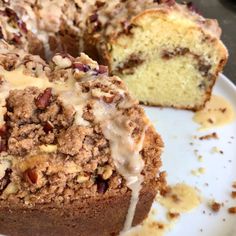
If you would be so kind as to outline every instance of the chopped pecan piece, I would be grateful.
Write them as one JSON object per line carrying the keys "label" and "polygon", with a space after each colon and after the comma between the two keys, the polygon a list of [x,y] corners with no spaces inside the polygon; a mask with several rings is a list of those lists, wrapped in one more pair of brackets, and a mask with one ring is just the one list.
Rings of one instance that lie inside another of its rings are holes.
{"label": "chopped pecan piece", "polygon": [[107,191],[108,187],[108,182],[99,177],[98,177],[96,181],[97,185],[97,192],[101,194],[103,194]]}
{"label": "chopped pecan piece", "polygon": [[10,168],[7,168],[5,171],[5,173],[4,177],[0,180],[0,195],[1,195],[11,181],[10,178],[12,171]]}
{"label": "chopped pecan piece", "polygon": [[24,179],[28,182],[32,184],[36,184],[37,182],[38,176],[35,169],[27,169],[24,173]]}
{"label": "chopped pecan piece", "polygon": [[46,121],[46,123],[44,125],[43,130],[47,133],[48,133],[53,130],[53,126],[54,127],[52,123],[50,121]]}
{"label": "chopped pecan piece", "polygon": [[35,103],[36,107],[42,110],[44,110],[49,104],[52,93],[52,89],[50,88],[46,88],[48,89],[45,89],[43,93],[39,94],[40,95],[36,98]]}
{"label": "chopped pecan piece", "polygon": [[86,72],[90,70],[90,67],[87,65],[79,62],[75,62],[74,64],[73,62],[73,66],[74,68],[79,70],[80,71]]}
{"label": "chopped pecan piece", "polygon": [[99,65],[98,73],[101,74],[109,73],[108,72],[108,67],[103,65]]}
{"label": "chopped pecan piece", "polygon": [[89,19],[91,23],[97,21],[98,19],[98,15],[99,14],[95,13],[91,15],[90,15]]}

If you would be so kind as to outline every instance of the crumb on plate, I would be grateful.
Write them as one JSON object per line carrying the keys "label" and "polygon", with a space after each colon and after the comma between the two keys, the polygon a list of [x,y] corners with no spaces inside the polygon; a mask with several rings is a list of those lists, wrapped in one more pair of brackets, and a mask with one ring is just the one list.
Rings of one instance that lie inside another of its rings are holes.
{"label": "crumb on plate", "polygon": [[219,139],[219,138],[216,132],[212,132],[214,133],[209,134],[199,137],[199,140],[206,140],[215,139]]}
{"label": "crumb on plate", "polygon": [[214,212],[219,212],[220,208],[221,208],[221,204],[217,202],[212,202],[210,205],[211,210]]}

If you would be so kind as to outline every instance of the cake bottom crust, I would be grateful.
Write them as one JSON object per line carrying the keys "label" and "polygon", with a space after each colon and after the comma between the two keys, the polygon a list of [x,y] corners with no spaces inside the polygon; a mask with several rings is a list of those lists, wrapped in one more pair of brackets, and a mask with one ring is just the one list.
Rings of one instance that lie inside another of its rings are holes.
{"label": "cake bottom crust", "polygon": [[[32,208],[12,206],[1,206],[0,215],[0,233],[11,236],[62,236],[108,236],[114,236],[119,234],[123,227],[130,202],[131,193],[130,191],[126,193],[121,193],[116,196],[106,197],[95,200],[86,200],[83,204],[76,202],[59,207],[52,204],[50,205],[38,205]],[[148,214],[156,194],[156,186],[152,184],[149,184],[144,186],[141,192],[135,215],[133,222],[133,226],[139,224],[146,218]]]}

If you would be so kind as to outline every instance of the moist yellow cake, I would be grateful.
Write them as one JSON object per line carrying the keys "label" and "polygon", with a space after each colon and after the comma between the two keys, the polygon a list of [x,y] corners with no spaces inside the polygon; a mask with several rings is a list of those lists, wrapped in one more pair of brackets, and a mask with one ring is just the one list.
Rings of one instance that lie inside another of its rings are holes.
{"label": "moist yellow cake", "polygon": [[176,4],[172,6],[160,6],[159,8],[147,10],[132,19],[133,28],[130,35],[122,35],[115,39],[112,44],[112,49],[110,53],[110,66],[113,73],[119,75],[126,83],[132,94],[138,99],[145,104],[198,110],[204,107],[206,101],[210,99],[212,88],[227,59],[227,51],[225,47],[219,39],[220,34],[220,30],[215,22],[206,20],[194,12],[188,10],[187,6],[181,6]]}
{"label": "moist yellow cake", "polygon": [[112,73],[119,76],[124,80],[132,94],[143,103],[158,106],[166,106],[196,110],[201,109],[210,97],[213,86],[227,59],[227,51],[220,39],[221,31],[216,20],[206,19],[195,12],[192,4],[178,4],[173,0],[136,0],[115,0],[111,1],[105,0],[90,0],[86,1],[76,0],[23,0],[5,1],[0,2],[1,10],[0,24],[3,38],[20,48],[24,48],[29,52],[49,58],[56,52],[68,52],[74,56],[83,51],[101,63],[108,65]]}

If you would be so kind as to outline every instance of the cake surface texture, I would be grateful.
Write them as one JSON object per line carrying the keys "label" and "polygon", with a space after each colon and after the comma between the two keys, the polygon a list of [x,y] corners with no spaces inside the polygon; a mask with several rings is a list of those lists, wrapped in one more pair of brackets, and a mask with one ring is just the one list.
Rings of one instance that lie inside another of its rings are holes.
{"label": "cake surface texture", "polygon": [[0,22],[1,30],[1,35],[6,41],[26,50],[33,54],[37,54],[45,58],[49,58],[56,52],[67,52],[76,57],[79,52],[85,52],[92,58],[103,64],[108,65],[111,72],[124,80],[133,96],[143,103],[148,105],[163,106],[195,110],[201,109],[210,98],[213,86],[219,74],[222,70],[228,58],[227,50],[220,39],[221,31],[216,20],[206,19],[197,13],[191,3],[178,4],[173,0],[136,0],[116,0],[112,1],[104,0],[90,0],[86,1],[76,0],[26,0],[22,1],[17,0],[13,1],[2,1]]}
{"label": "cake surface texture", "polygon": [[118,233],[142,222],[147,215],[157,192],[165,186],[165,175],[159,171],[161,164],[160,156],[163,144],[161,139],[139,105],[137,100],[132,98],[128,92],[122,80],[115,76],[108,76],[108,68],[98,64],[83,53],[77,57],[73,57],[68,54],[55,54],[48,64],[38,56],[30,54],[1,40],[0,45],[0,164],[0,234],[16,236],[46,235],[59,235],[98,236],[118,235]]}

